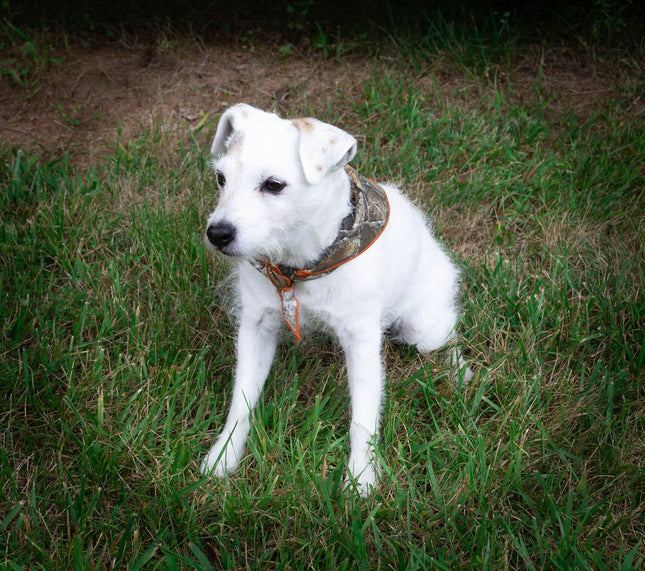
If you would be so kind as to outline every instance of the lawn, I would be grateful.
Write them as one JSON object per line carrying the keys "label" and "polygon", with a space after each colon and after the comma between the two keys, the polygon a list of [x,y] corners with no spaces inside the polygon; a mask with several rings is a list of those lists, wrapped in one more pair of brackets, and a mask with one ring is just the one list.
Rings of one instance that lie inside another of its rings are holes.
{"label": "lawn", "polygon": [[[0,146],[0,568],[237,569],[642,569],[645,565],[645,270],[645,98],[642,50],[605,48],[572,37],[567,43],[523,43],[511,36],[492,47],[472,35],[433,41],[389,41],[378,48],[366,41],[304,48],[246,40],[240,57],[258,73],[307,65],[312,72],[281,94],[254,79],[241,88],[225,74],[212,107],[195,120],[157,107],[148,123],[121,118],[99,153],[75,146],[93,125],[80,108],[50,105],[69,137],[35,147],[6,134]],[[358,137],[360,150],[353,164],[364,174],[401,184],[432,219],[437,234],[463,269],[461,343],[476,375],[468,388],[453,379],[440,351],[427,357],[395,344],[386,344],[387,398],[379,451],[385,472],[379,489],[365,501],[343,493],[349,405],[342,352],[324,336],[281,346],[254,422],[247,455],[236,475],[222,481],[201,477],[197,465],[222,425],[229,401],[234,334],[226,309],[225,264],[207,253],[203,244],[204,221],[216,201],[216,184],[209,167],[208,148],[219,113],[236,98],[289,115],[311,115],[341,126]],[[47,69],[34,70],[27,84],[6,73],[2,86],[23,102],[44,106],[40,83],[74,65],[69,55]],[[162,58],[209,57],[222,48],[183,38],[159,47]]]}

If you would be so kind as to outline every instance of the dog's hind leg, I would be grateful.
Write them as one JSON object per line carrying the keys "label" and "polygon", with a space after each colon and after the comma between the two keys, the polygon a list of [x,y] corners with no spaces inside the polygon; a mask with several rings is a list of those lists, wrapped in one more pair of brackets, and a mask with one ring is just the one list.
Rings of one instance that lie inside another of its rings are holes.
{"label": "dog's hind leg", "polygon": [[243,454],[250,430],[250,416],[258,401],[271,366],[276,350],[280,319],[271,313],[266,313],[259,318],[254,315],[246,316],[242,314],[236,348],[236,363],[235,378],[230,410],[223,430],[208,453],[203,459],[201,465],[202,473],[222,477],[236,469]]}
{"label": "dog's hind leg", "polygon": [[412,311],[408,317],[400,320],[397,324],[397,337],[401,340],[416,347],[422,353],[428,353],[448,345],[448,353],[445,361],[456,371],[457,375],[463,375],[463,383],[468,384],[474,375],[472,371],[468,366],[462,354],[461,348],[456,345],[456,328],[458,317],[457,312],[453,309],[431,312],[425,307],[416,311]]}

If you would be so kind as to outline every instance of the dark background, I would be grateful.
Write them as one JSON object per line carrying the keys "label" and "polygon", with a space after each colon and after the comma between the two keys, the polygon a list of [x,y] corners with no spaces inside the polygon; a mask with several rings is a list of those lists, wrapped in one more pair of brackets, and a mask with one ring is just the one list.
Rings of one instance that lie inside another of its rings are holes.
{"label": "dark background", "polygon": [[315,32],[330,35],[340,34],[355,38],[383,34],[427,36],[442,28],[436,25],[438,20],[450,22],[459,30],[475,29],[484,40],[506,32],[515,34],[529,42],[561,35],[585,36],[614,45],[642,46],[645,10],[640,0],[565,0],[558,2],[541,0],[518,2],[507,1],[489,2],[436,0],[432,2],[376,0],[281,0],[270,2],[255,0],[207,0],[186,2],[179,0],[170,0],[134,2],[125,0],[5,0],[0,3],[0,15],[3,21],[19,27],[65,32],[75,37],[91,38],[96,43],[125,34],[136,34],[138,40],[153,36],[161,30],[193,34],[207,42],[235,40],[251,31],[268,39],[296,42],[307,41]]}

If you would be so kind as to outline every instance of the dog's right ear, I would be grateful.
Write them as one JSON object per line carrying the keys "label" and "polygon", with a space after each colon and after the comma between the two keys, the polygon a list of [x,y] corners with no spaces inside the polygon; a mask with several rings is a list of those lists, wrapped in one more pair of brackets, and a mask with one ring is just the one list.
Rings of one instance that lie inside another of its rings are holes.
{"label": "dog's right ear", "polygon": [[251,120],[260,118],[271,114],[244,103],[239,103],[227,109],[220,118],[211,148],[211,155],[216,156],[224,153],[229,147],[234,132],[241,129],[245,123]]}

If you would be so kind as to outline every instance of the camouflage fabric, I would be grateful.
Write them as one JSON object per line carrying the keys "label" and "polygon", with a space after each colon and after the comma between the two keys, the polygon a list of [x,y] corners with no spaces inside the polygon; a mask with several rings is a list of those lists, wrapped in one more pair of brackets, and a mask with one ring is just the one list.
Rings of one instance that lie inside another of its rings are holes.
{"label": "camouflage fabric", "polygon": [[280,295],[284,320],[299,341],[298,302],[293,291],[296,282],[318,278],[331,272],[345,263],[355,258],[370,247],[382,233],[389,220],[389,204],[387,196],[383,188],[375,182],[364,177],[351,167],[346,165],[345,170],[349,178],[353,210],[342,222],[338,236],[315,263],[308,267],[299,269],[281,265],[275,265],[269,260],[258,258],[251,263],[259,271],[265,274],[276,288]]}

